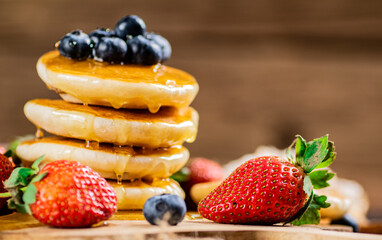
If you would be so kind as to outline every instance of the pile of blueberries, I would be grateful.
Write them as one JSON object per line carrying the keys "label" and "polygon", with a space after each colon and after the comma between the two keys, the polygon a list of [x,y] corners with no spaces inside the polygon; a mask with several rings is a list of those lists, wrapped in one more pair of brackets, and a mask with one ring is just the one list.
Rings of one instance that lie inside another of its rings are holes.
{"label": "pile of blueberries", "polygon": [[171,54],[171,46],[167,40],[160,35],[146,32],[146,26],[143,20],[137,16],[133,15],[129,15],[122,18],[116,25],[114,30],[110,29],[100,28],[93,31],[88,35],[80,30],[76,30],[64,36],[59,42],[58,49],[61,55],[71,59],[80,60],[84,60],[88,58],[93,58],[98,61],[103,61],[115,64],[122,63],[145,65],[153,65],[158,63],[162,63],[170,58]]}

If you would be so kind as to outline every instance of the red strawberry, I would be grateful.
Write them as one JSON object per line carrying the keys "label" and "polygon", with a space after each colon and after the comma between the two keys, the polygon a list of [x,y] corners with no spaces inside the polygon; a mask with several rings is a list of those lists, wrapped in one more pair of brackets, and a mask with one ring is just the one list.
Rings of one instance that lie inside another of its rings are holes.
{"label": "red strawberry", "polygon": [[[16,168],[9,180],[5,184],[12,196],[9,206],[15,208],[19,211],[32,214],[36,219],[45,224],[55,227],[88,227],[103,220],[107,220],[116,212],[117,206],[116,192],[99,174],[88,167],[77,162],[64,160],[48,163],[38,174],[37,164],[33,164],[32,169],[24,168]],[[21,172],[30,173],[28,179],[34,177],[26,188],[23,182],[28,178],[20,179]],[[24,193],[22,198],[18,195],[24,187]],[[42,161],[42,158],[35,162]]]}
{"label": "red strawberry", "polygon": [[[13,170],[13,162],[8,158],[2,154],[0,154],[0,193],[3,193],[8,191],[4,188],[4,184],[3,182],[7,180],[11,174]],[[5,204],[7,200],[7,198],[0,198],[0,209],[2,209]]]}
{"label": "red strawberry", "polygon": [[195,158],[190,164],[188,168],[189,168],[190,173],[189,180],[191,185],[198,183],[216,181],[222,180],[224,177],[223,169],[222,168],[217,162],[204,158]]}
{"label": "red strawberry", "polygon": [[291,222],[296,225],[305,224],[317,224],[319,221],[319,211],[320,207],[328,207],[325,196],[318,196],[313,193],[313,188],[317,189],[328,186],[327,181],[335,175],[325,170],[321,170],[313,171],[314,169],[326,167],[330,165],[335,157],[333,144],[329,142],[327,136],[306,143],[302,137],[298,136],[296,143],[296,155],[294,160],[289,151],[288,154],[289,161],[283,160],[278,157],[272,156],[262,157],[250,160],[239,167],[218,187],[199,203],[198,210],[202,216],[216,222],[225,223],[231,223],[272,224],[280,222]]}
{"label": "red strawberry", "polygon": [[0,154],[2,154],[6,153],[7,149],[1,145],[0,146]]}

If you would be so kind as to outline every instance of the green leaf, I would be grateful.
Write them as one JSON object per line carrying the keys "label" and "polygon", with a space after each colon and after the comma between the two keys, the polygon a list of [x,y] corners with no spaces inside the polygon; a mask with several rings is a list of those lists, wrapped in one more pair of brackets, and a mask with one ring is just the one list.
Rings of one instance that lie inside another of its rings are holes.
{"label": "green leaf", "polygon": [[16,149],[21,142],[34,139],[35,137],[34,135],[28,134],[30,135],[21,136],[17,137],[14,141],[12,141],[9,145],[7,153],[8,152],[10,151],[11,155],[12,158],[14,163],[18,166],[21,164],[21,160],[18,157],[16,153]]}
{"label": "green leaf", "polygon": [[335,174],[333,173],[329,173],[328,170],[318,170],[310,173],[309,174],[310,179],[312,183],[314,189],[321,189],[330,186],[330,185],[328,182],[329,180],[333,178]]}
{"label": "green leaf", "polygon": [[292,222],[292,225],[294,221],[301,218],[307,210],[311,204],[312,203],[314,194],[313,195],[313,190],[312,190],[307,201],[303,207],[290,219],[286,222],[285,221],[284,225],[288,223]]}
{"label": "green leaf", "polygon": [[328,197],[324,195],[320,195],[314,194],[313,200],[312,204],[316,205],[320,208],[326,208],[330,207],[330,203],[326,202],[327,198]]}
{"label": "green leaf", "polygon": [[38,175],[33,178],[30,183],[34,183],[40,181],[47,176],[48,172],[44,172],[44,173]]}
{"label": "green leaf", "polygon": [[28,214],[27,210],[25,209],[25,205],[23,204],[19,204],[14,201],[15,200],[11,198],[11,199],[8,200],[8,208],[10,209],[14,209],[19,212],[23,214]]}
{"label": "green leaf", "polygon": [[170,178],[176,181],[181,182],[185,182],[189,180],[190,174],[190,170],[186,167],[184,167],[177,172],[173,174]]}
{"label": "green leaf", "polygon": [[297,225],[297,226],[301,225],[310,224],[319,224],[321,216],[320,215],[319,210],[313,207],[309,207],[305,212],[300,219],[297,219],[291,222],[293,225]]}
{"label": "green leaf", "polygon": [[315,224],[319,224],[320,222],[320,218],[321,218],[319,210],[322,208],[326,208],[330,206],[330,203],[326,203],[327,197],[323,195],[320,196],[316,194],[312,194],[311,197],[312,198],[311,203],[307,208],[306,210],[300,218],[298,218],[291,222],[294,225]]}
{"label": "green leaf", "polygon": [[292,151],[291,149],[294,143],[294,141],[291,146],[287,148],[286,153],[287,158],[290,163],[294,164],[295,160],[293,156]]}
{"label": "green leaf", "polygon": [[21,167],[14,169],[9,178],[4,183],[4,187],[7,189],[16,187],[21,185],[22,186],[26,186],[29,182],[31,178],[35,175],[35,171],[31,169],[22,167]]}
{"label": "green leaf", "polygon": [[302,166],[304,158],[304,157],[306,150],[306,143],[305,139],[304,139],[299,135],[295,136],[297,137],[295,149],[295,156],[297,164],[300,164],[298,165]]}
{"label": "green leaf", "polygon": [[34,184],[29,184],[29,185],[23,195],[23,201],[26,206],[25,207],[26,212],[29,214],[31,214],[31,211],[29,205],[36,202],[36,198],[37,190]]}
{"label": "green leaf", "polygon": [[334,143],[330,141],[328,141],[328,152],[324,159],[316,168],[317,169],[327,167],[332,164],[336,156],[336,153],[334,151]]}
{"label": "green leaf", "polygon": [[8,150],[3,154],[8,158],[12,157],[12,151],[10,150]]}
{"label": "green leaf", "polygon": [[37,174],[39,171],[39,166],[43,159],[44,159],[44,155],[40,156],[36,161],[34,161],[31,167],[32,169],[36,171]]}
{"label": "green leaf", "polygon": [[307,143],[307,146],[303,161],[301,166],[307,174],[313,170],[324,160],[328,152],[328,136],[326,135],[324,136]]}
{"label": "green leaf", "polygon": [[311,194],[313,190],[313,186],[310,178],[308,174],[306,177],[305,175],[303,189],[305,193],[309,196],[311,195],[309,194]]}

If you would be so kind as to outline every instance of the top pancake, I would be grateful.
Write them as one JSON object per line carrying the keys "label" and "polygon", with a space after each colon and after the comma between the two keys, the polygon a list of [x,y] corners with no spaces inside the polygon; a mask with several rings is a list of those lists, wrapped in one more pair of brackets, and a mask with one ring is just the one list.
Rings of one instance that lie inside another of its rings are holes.
{"label": "top pancake", "polygon": [[42,80],[46,83],[49,88],[58,92],[64,100],[72,102],[80,102],[86,104],[109,106],[116,108],[146,108],[153,112],[157,112],[161,106],[185,107],[190,105],[197,93],[199,88],[197,82],[192,76],[185,72],[177,69],[159,64],[150,66],[108,64],[110,63],[100,62],[90,59],[83,61],[71,60],[60,55],[58,51],[50,51],[39,58],[37,65],[37,71]]}

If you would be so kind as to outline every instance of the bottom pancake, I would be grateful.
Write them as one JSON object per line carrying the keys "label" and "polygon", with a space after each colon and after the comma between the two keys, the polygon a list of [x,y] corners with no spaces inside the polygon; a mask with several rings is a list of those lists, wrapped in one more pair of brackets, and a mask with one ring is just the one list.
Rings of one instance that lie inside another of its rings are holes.
{"label": "bottom pancake", "polygon": [[189,157],[189,153],[187,149],[181,146],[175,146],[167,148],[153,149],[134,148],[127,146],[120,147],[109,144],[92,144],[87,145],[85,141],[56,137],[45,138],[22,142],[16,149],[17,154],[22,161],[23,165],[29,166],[40,156],[44,155],[43,164],[58,160],[64,160],[77,161],[88,166],[99,173],[103,178],[117,179],[117,175],[123,179],[158,178],[163,178],[171,176],[185,165]]}
{"label": "bottom pancake", "polygon": [[184,199],[185,195],[182,189],[176,181],[167,178],[165,179],[153,179],[152,182],[144,182],[139,180],[131,181],[133,182],[124,181],[120,184],[115,181],[108,180],[108,183],[116,190],[117,196],[117,210],[132,210],[143,209],[143,205],[150,197],[167,193],[177,195]]}

